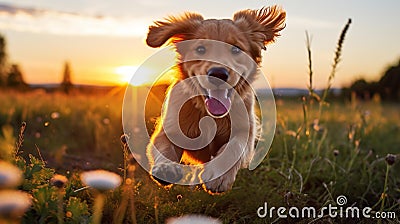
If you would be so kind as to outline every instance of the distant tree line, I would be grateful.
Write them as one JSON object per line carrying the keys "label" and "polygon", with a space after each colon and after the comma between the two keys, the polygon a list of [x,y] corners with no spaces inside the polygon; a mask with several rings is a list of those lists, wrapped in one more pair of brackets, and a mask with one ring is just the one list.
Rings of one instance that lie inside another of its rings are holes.
{"label": "distant tree line", "polygon": [[[11,88],[21,90],[26,90],[30,88],[24,79],[24,76],[18,64],[9,64],[7,60],[8,55],[7,54],[6,45],[6,41],[3,35],[0,34],[0,88]],[[65,62],[64,67],[63,74],[63,78],[60,84],[59,89],[64,92],[68,94],[71,90],[73,86],[71,79],[71,70],[69,62]]]}
{"label": "distant tree line", "polygon": [[388,101],[400,101],[400,59],[398,64],[390,67],[385,71],[381,78],[377,81],[368,82],[364,79],[359,79],[353,82],[350,87],[343,89],[343,94],[349,98],[352,94],[359,99],[365,100],[369,100],[375,97],[380,97],[381,100]]}
{"label": "distant tree line", "polygon": [[5,38],[1,35],[0,36],[0,86],[3,87],[11,87],[15,88],[24,89],[28,87],[28,86],[24,79],[20,68],[18,64],[14,64],[8,65],[7,58],[6,46],[6,42]]}

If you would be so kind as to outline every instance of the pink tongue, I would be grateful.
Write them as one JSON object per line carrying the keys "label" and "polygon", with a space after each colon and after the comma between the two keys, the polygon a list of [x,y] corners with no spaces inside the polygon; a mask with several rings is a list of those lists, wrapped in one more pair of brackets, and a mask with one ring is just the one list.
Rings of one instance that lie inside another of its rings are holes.
{"label": "pink tongue", "polygon": [[226,89],[217,89],[213,90],[209,90],[209,98],[206,99],[205,102],[208,112],[215,116],[220,116],[226,114],[229,110],[231,106],[231,101],[227,95],[228,95],[228,90]]}

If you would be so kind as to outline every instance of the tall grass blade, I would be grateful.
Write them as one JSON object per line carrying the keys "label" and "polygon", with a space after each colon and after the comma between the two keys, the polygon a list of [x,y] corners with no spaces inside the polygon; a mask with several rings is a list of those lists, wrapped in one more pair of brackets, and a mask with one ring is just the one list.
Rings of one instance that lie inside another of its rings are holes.
{"label": "tall grass blade", "polygon": [[342,30],[342,31],[338,40],[334,58],[331,71],[329,76],[328,79],[328,83],[327,87],[324,91],[321,101],[322,104],[324,104],[329,91],[331,89],[336,73],[337,67],[340,61],[341,61],[342,49],[346,34],[349,28],[352,21],[350,18],[349,18],[346,24]]}

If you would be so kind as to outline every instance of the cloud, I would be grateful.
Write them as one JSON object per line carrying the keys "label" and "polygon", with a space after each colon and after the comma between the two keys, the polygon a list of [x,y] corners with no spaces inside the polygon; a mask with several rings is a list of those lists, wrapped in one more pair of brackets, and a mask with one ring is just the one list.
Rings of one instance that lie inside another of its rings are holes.
{"label": "cloud", "polygon": [[87,15],[76,13],[66,12],[54,10],[42,9],[27,7],[23,7],[7,4],[0,4],[0,30],[9,30],[22,32],[43,33],[62,35],[100,36],[142,37],[147,33],[148,26],[151,22],[151,19],[141,18],[124,18],[96,15]]}
{"label": "cloud", "polygon": [[[108,36],[131,37],[144,37],[148,30],[148,26],[153,23],[153,19],[144,15],[142,10],[142,17],[121,17],[113,16],[91,15],[73,12],[68,12],[41,8],[25,7],[12,4],[0,3],[0,30],[9,30],[22,32],[43,33],[59,35],[90,36]],[[325,21],[296,16],[291,16],[286,20],[291,26],[311,28],[330,29],[339,25],[329,21]],[[156,4],[156,2],[145,0],[140,0],[139,5],[145,5],[147,9],[150,4]]]}
{"label": "cloud", "polygon": [[327,21],[326,21],[318,19],[314,19],[297,16],[292,16],[287,18],[287,22],[292,25],[304,28],[313,28],[326,29],[335,28],[339,25],[333,22]]}
{"label": "cloud", "polygon": [[13,15],[20,13],[32,14],[36,14],[37,9],[36,11],[35,9],[26,7],[26,8],[17,7],[10,5],[4,4],[0,4],[0,12],[3,13]]}

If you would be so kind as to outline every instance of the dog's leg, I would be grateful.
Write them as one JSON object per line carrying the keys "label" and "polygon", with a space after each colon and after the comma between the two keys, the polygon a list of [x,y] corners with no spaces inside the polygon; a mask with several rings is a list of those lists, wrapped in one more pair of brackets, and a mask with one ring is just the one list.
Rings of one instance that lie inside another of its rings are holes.
{"label": "dog's leg", "polygon": [[[257,122],[254,113],[253,104],[255,98],[250,98],[247,107],[247,113],[251,115],[248,119],[248,123],[244,122],[235,124],[238,126],[236,130],[248,130],[236,133],[230,140],[230,141],[220,148],[215,158],[208,163],[204,165],[204,170],[200,177],[203,181],[205,188],[212,192],[224,192],[232,188],[232,186],[236,178],[237,173],[240,168],[247,168],[254,154],[254,147],[257,130]],[[233,114],[233,120],[238,121],[240,119],[237,114]],[[228,170],[227,167],[231,166]]]}
{"label": "dog's leg", "polygon": [[[232,188],[232,186],[236,178],[237,172],[241,168],[246,151],[250,150],[249,148],[250,144],[246,140],[247,138],[243,139],[239,137],[235,137],[228,143],[227,143],[220,148],[216,157],[204,166],[204,169],[200,177],[204,183],[204,187],[209,191],[213,193],[219,193],[224,192]],[[228,170],[226,167],[230,167]],[[224,170],[227,170],[225,173]],[[222,152],[226,151],[226,153]]]}
{"label": "dog's leg", "polygon": [[[220,148],[215,158],[204,166],[204,170],[201,177],[207,190],[215,193],[224,192],[231,189],[236,178],[237,173],[239,169],[248,167],[250,161],[254,154],[254,146],[256,137],[257,127],[255,116],[249,116],[249,126],[248,132],[239,132],[227,143]],[[252,107],[249,107],[249,114],[253,113]],[[227,166],[231,166],[228,170]],[[224,170],[227,170],[224,174]]]}
{"label": "dog's leg", "polygon": [[178,165],[180,161],[182,154],[182,150],[171,143],[164,132],[161,128],[155,136],[153,136],[151,141],[147,147],[147,151],[151,166],[151,174],[154,180],[163,185],[167,185],[175,183],[179,181],[183,176],[182,171]]}
{"label": "dog's leg", "polygon": [[[204,170],[200,177],[204,183],[205,190],[215,193],[221,193],[227,191],[232,188],[232,186],[236,178],[236,175],[241,165],[241,153],[239,149],[235,149],[237,145],[233,140],[229,146],[232,151],[228,154],[222,154],[222,152],[228,150],[228,143],[221,147],[216,157],[211,161],[204,166]],[[227,169],[226,166],[233,166],[226,171],[225,170]]]}

